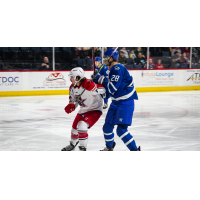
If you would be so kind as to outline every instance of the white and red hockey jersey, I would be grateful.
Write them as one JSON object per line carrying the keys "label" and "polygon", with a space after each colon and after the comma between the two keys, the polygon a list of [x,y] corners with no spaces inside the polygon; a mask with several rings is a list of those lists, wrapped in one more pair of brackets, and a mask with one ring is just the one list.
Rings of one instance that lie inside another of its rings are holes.
{"label": "white and red hockey jersey", "polygon": [[77,112],[80,114],[87,113],[85,112],[91,111],[98,110],[102,112],[103,108],[103,99],[100,94],[104,94],[105,92],[105,90],[103,86],[101,85],[96,85],[95,83],[88,79],[87,79],[83,81],[80,86],[75,86],[72,84],[69,89],[69,99],[70,103],[74,103],[78,97],[83,91],[85,89],[86,89],[84,93],[81,96],[76,104],[76,108],[79,104],[80,107],[80,110]]}

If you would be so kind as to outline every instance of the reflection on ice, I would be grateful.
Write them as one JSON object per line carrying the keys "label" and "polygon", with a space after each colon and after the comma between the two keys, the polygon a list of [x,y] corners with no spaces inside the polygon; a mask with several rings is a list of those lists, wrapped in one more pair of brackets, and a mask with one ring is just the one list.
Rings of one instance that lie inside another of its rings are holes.
{"label": "reflection on ice", "polygon": [[[142,151],[151,151],[188,150],[200,150],[200,91],[184,91],[182,92],[145,93],[139,93],[139,100],[135,101],[136,107],[133,119],[133,124],[129,129],[136,141],[137,145],[141,145]],[[0,98],[0,150],[16,150],[29,151],[33,150],[44,151],[60,151],[61,148],[68,144],[70,137],[71,126],[77,112],[74,112],[69,115],[64,112],[64,108],[68,102],[68,96],[36,96],[32,97],[8,97]],[[102,128],[105,118],[106,110],[103,115],[97,123],[89,131],[88,151],[97,151],[101,149],[105,146],[104,140],[102,132]],[[116,134],[115,139],[117,144],[115,150],[120,151],[128,150]]]}

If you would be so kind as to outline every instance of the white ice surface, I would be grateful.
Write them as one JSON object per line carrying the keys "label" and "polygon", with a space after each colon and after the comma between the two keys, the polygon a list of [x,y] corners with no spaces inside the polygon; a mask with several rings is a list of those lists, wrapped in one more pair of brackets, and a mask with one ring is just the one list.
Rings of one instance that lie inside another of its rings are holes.
{"label": "white ice surface", "polygon": [[[143,93],[139,93],[139,100],[135,102],[135,109],[132,126],[128,128],[135,140],[137,145],[141,145],[142,151],[164,151],[179,150],[183,151],[200,150],[200,91],[182,92]],[[42,96],[20,97],[6,97],[0,98],[0,151],[6,151],[10,150],[17,151],[58,151],[69,143],[71,132],[71,125],[77,113],[77,110],[69,115],[64,112],[64,108],[68,103],[68,96],[61,95],[57,96]],[[106,110],[100,119],[89,131],[88,151],[97,151],[105,147],[105,144],[102,130],[107,110]],[[128,149],[115,133],[116,151],[124,151]]]}

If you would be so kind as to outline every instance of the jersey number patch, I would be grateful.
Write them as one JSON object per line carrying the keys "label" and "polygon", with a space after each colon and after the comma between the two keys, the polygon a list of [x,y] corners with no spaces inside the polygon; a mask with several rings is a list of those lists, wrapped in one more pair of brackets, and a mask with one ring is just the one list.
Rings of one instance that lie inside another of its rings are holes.
{"label": "jersey number patch", "polygon": [[117,83],[120,77],[119,75],[112,75],[111,81],[116,81]]}

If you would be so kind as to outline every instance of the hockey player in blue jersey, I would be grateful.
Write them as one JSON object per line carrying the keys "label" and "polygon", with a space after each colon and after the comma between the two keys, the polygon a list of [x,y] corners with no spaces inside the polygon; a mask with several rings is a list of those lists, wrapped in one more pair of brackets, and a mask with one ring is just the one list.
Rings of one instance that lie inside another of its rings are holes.
{"label": "hockey player in blue jersey", "polygon": [[[105,81],[108,81],[109,70],[107,66],[105,65],[101,70],[99,73],[100,75],[106,77],[104,78],[108,80]],[[102,62],[101,57],[95,57],[95,66],[96,70],[95,68],[95,73],[97,73],[99,69],[102,65],[101,60]],[[108,106],[108,98],[104,98],[104,105],[103,109],[106,109]]]}
{"label": "hockey player in blue jersey", "polygon": [[117,62],[119,54],[118,51],[113,53],[114,49],[109,49],[104,53],[105,57],[111,57],[106,64],[110,69],[109,77],[108,81],[103,75],[98,74],[94,80],[94,82],[98,82],[99,84],[103,84],[106,90],[106,96],[110,95],[112,102],[108,110],[103,129],[106,146],[102,151],[113,151],[115,146],[114,135],[113,130],[115,125],[117,125],[117,131],[116,129],[117,134],[128,148],[131,151],[140,151],[140,147],[137,147],[133,137],[128,130],[128,126],[132,125],[132,120],[134,109],[134,100],[139,100],[134,86],[133,79],[130,75],[125,66]]}

